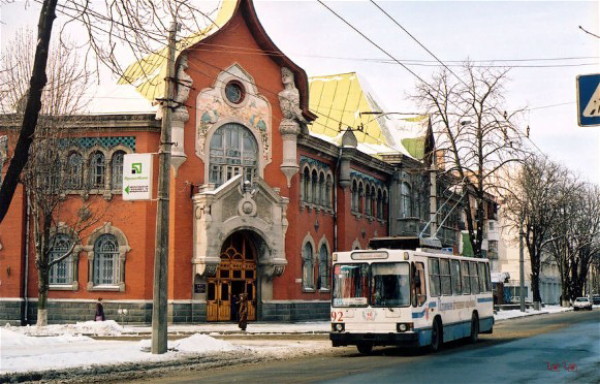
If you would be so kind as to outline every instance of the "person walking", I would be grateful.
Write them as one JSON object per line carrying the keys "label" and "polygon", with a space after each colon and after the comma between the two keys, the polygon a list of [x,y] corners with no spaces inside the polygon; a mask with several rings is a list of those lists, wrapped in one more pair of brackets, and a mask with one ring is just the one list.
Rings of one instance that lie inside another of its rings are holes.
{"label": "person walking", "polygon": [[230,307],[231,321],[236,322],[238,321],[238,317],[237,313],[238,307],[238,296],[234,294],[231,299]]}
{"label": "person walking", "polygon": [[102,303],[102,298],[98,298],[98,301],[96,305],[95,320],[96,321],[105,321],[105,316]]}
{"label": "person walking", "polygon": [[241,294],[240,295],[239,301],[238,316],[238,324],[239,328],[243,331],[245,331],[247,326],[248,313],[247,294],[243,293]]}

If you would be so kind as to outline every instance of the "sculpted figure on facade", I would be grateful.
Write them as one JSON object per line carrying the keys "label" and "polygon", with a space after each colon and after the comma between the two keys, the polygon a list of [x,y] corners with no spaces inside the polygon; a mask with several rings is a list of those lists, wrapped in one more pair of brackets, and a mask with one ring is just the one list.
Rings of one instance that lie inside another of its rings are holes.
{"label": "sculpted figure on facade", "polygon": [[176,80],[177,78],[177,92],[174,98],[174,113],[173,120],[187,121],[190,118],[185,104],[188,98],[191,87],[193,82],[191,76],[185,72],[188,67],[188,62],[187,55],[182,55],[177,71]]}
{"label": "sculpted figure on facade", "polygon": [[288,126],[290,122],[306,124],[307,122],[303,116],[300,106],[300,97],[299,92],[295,85],[294,78],[294,74],[287,67],[282,67],[281,71],[284,88],[278,95],[283,116],[282,126]]}

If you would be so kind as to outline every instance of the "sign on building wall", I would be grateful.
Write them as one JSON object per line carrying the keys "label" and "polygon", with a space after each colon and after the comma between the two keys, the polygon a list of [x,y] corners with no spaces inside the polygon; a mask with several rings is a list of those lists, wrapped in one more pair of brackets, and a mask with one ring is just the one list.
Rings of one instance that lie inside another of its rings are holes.
{"label": "sign on building wall", "polygon": [[583,127],[600,125],[600,74],[592,74],[590,75],[581,75],[577,77],[577,91],[578,113],[578,124]]}
{"label": "sign on building wall", "polygon": [[153,195],[152,182],[153,179],[152,154],[124,154],[122,192],[123,200],[151,200]]}

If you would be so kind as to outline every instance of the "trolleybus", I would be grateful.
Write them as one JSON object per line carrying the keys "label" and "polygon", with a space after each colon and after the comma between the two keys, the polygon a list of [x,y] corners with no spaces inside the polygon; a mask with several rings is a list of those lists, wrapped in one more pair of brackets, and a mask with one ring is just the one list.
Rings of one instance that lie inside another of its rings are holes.
{"label": "trolleybus", "polygon": [[455,256],[438,251],[418,248],[405,250],[360,250],[333,253],[333,283],[331,309],[331,324],[330,339],[334,347],[356,345],[359,352],[369,354],[374,346],[387,346],[427,347],[433,352],[437,351],[443,343],[462,338],[470,338],[470,342],[477,342],[479,333],[491,333],[494,325],[492,287],[488,259]]}

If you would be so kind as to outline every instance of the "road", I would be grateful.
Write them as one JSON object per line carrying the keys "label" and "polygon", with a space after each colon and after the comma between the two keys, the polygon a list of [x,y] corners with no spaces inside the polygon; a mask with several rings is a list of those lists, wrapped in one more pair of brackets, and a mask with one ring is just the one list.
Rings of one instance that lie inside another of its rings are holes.
{"label": "road", "polygon": [[170,372],[169,377],[153,378],[151,382],[164,384],[201,383],[213,384],[220,383],[350,383],[425,383],[432,382],[457,383],[600,383],[600,311],[596,310],[592,312],[571,312],[512,320],[496,324],[493,335],[481,335],[479,342],[475,345],[459,342],[449,344],[440,352],[432,355],[393,348],[377,348],[371,356],[359,355],[354,348],[332,348],[330,352],[324,355],[226,367],[193,372]]}

